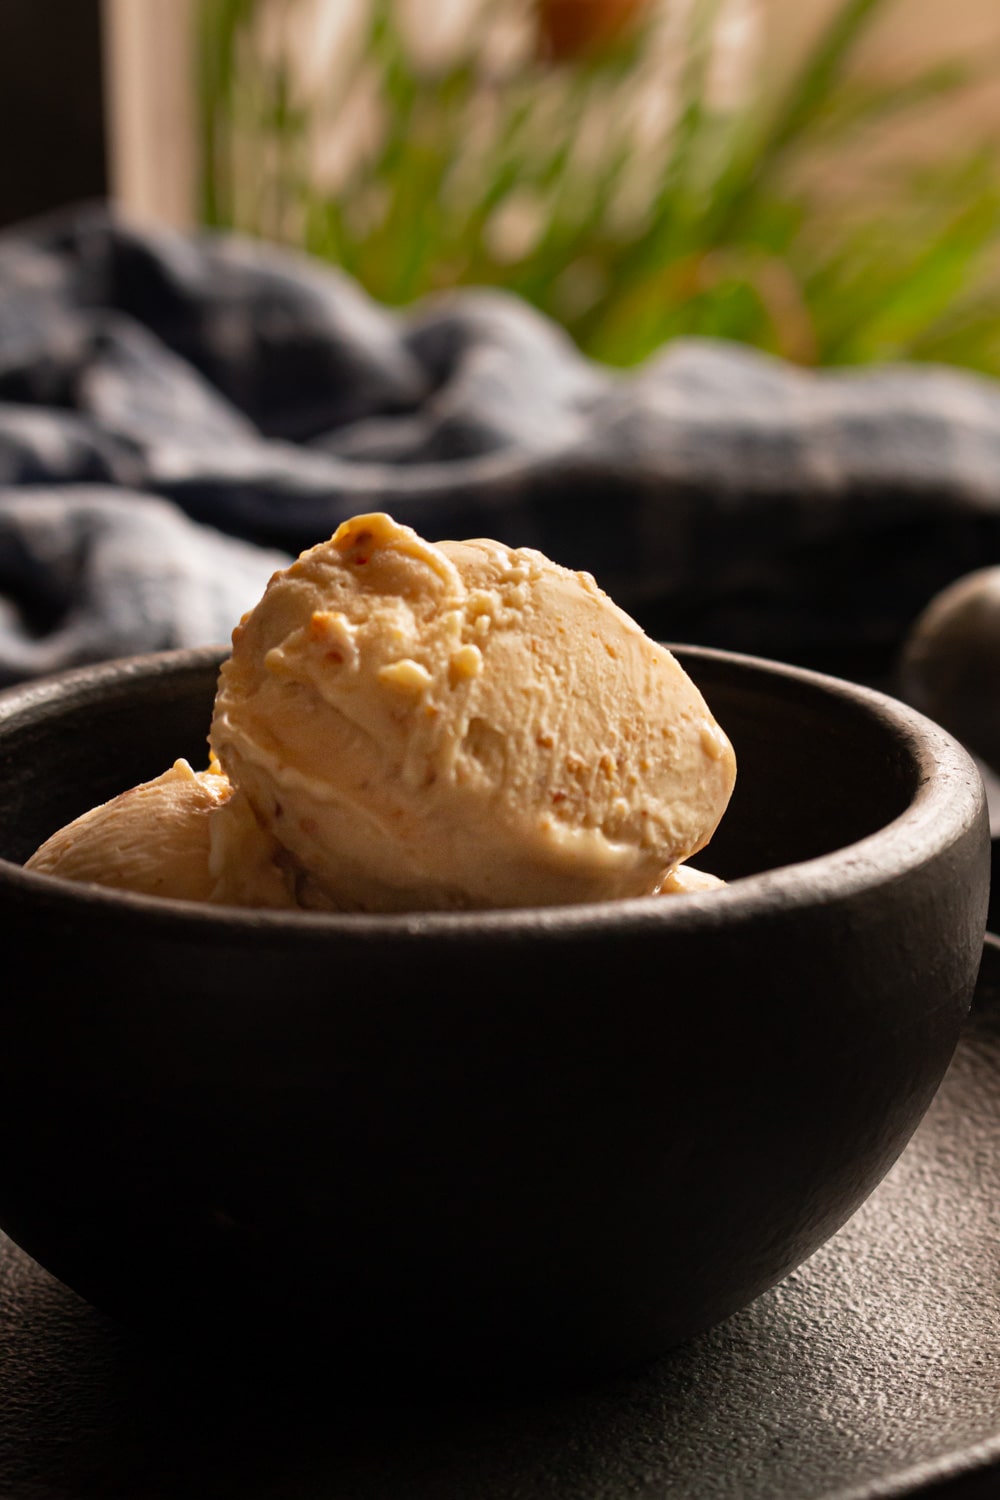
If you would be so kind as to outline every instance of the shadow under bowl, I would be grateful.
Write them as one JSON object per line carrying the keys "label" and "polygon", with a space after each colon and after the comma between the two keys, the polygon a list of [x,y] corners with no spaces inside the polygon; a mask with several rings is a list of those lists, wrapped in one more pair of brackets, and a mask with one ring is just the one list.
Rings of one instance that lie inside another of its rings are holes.
{"label": "shadow under bowl", "polygon": [[19,867],[56,826],[184,756],[201,766],[221,650],[174,652],[82,669],[0,694],[0,898],[8,976],[0,1008],[0,1225],[39,1262],[93,1303],[126,1321],[209,1343],[271,1339],[316,1345],[341,1371],[603,1370],[645,1360],[722,1319],[786,1275],[847,1220],[903,1150],[947,1070],[975,985],[986,918],[991,846],[982,784],[972,760],[941,728],[888,697],[832,678],[724,652],[676,647],[734,744],[740,769],[732,805],[699,864],[731,882],[718,892],[543,910],[399,916],[284,914],[205,908],[76,886]]}

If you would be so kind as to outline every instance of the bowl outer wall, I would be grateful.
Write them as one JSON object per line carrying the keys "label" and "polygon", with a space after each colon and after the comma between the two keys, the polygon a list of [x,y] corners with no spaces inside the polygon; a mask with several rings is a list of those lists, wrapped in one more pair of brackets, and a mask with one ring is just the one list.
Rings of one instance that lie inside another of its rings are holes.
{"label": "bowl outer wall", "polygon": [[[527,913],[339,919],[217,912],[70,887],[0,862],[0,895],[11,975],[2,1001],[0,1222],[31,1254],[86,1297],[124,1317],[198,1328],[280,1330],[335,1340],[343,1360],[525,1358],[615,1365],[648,1356],[716,1322],[787,1273],[841,1225],[898,1156],[944,1076],[973,990],[985,924],[990,844],[982,786],[971,759],[938,727],[879,695],[764,662],[677,648],[695,679],[814,701],[817,693],[872,720],[907,787],[908,807],[889,827],[836,852],[673,904],[649,900]],[[46,737],[66,695],[100,702],[120,674],[131,714],[195,698],[206,727],[217,655],[174,653],[6,693],[0,701],[0,784],[10,786],[10,734]]]}

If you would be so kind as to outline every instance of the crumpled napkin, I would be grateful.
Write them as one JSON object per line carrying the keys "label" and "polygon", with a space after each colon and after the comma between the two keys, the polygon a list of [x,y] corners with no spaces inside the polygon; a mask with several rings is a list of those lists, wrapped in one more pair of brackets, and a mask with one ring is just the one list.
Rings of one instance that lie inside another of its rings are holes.
{"label": "crumpled napkin", "polygon": [[480,535],[541,549],[566,566],[585,569],[659,639],[723,646],[866,676],[885,669],[923,605],[954,577],[1000,560],[1000,382],[951,369],[913,366],[809,372],[740,346],[704,339],[678,339],[637,370],[617,372],[585,359],[558,326],[503,291],[455,289],[398,311],[379,307],[346,275],[306,257],[239,237],[143,229],[89,203],[0,234],[0,684],[111,656],[225,640],[275,568],[361,510],[385,510],[431,539]]}

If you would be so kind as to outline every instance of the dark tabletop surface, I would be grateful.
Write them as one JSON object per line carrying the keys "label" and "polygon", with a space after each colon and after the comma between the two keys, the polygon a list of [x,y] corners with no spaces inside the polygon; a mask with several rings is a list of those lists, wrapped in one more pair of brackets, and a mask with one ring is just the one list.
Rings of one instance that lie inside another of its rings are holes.
{"label": "dark tabletop surface", "polygon": [[1000,1493],[1000,943],[987,941],[976,1004],[958,1053],[929,1114],[893,1171],[843,1230],[785,1282],[713,1331],[640,1371],[579,1389],[524,1389],[448,1398],[417,1388],[379,1399],[334,1389],[324,1377],[321,1351],[306,1369],[268,1350],[232,1369],[209,1361],[198,1346],[170,1356],[111,1325],[5,1240],[0,1239],[0,1488],[4,1500],[90,1500],[94,1497],[313,1500],[650,1500],[654,1497],[769,1499],[943,1494],[966,1497]]}

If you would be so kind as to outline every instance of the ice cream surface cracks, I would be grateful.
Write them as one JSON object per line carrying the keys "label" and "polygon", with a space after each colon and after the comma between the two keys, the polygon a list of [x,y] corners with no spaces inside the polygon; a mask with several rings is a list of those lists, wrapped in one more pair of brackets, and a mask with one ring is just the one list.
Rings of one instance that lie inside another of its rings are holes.
{"label": "ice cream surface cracks", "polygon": [[[89,813],[52,837],[28,864],[49,873],[150,891],[132,848],[144,818],[149,855],[168,830],[175,843],[189,811],[191,835],[187,861],[159,862],[162,894],[249,906],[386,911],[548,905],[696,888],[712,879],[676,868],[709,841],[728,803],[736,774],[733,748],[679,662],[611,601],[589,574],[569,571],[537,552],[483,539],[430,543],[383,513],[356,516],[272,578],[260,602],[238,625],[220,675],[209,739],[213,760],[205,773],[179,767]],[[85,852],[117,825],[113,848]]]}

